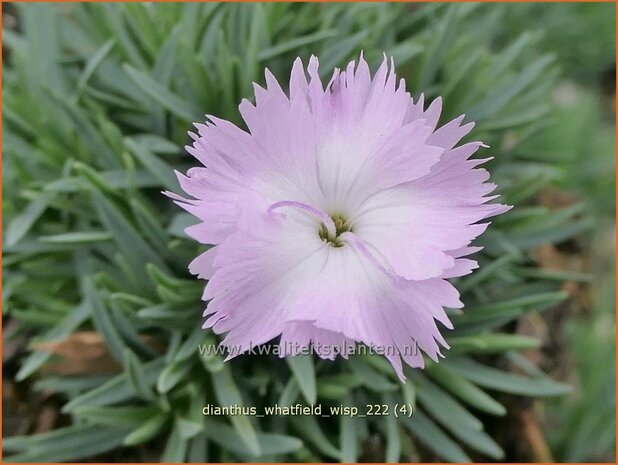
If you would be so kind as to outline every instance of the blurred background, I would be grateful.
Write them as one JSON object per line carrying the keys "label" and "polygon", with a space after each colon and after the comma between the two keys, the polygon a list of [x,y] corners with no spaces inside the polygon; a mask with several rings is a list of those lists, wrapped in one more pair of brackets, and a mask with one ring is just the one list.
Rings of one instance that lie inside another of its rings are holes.
{"label": "blurred background", "polygon": [[[527,4],[142,4],[10,4],[3,4],[3,78],[2,139],[3,183],[2,428],[4,461],[479,461],[615,461],[615,5],[611,3]],[[202,284],[189,275],[185,267],[201,249],[182,232],[192,221],[160,195],[161,189],[179,190],[172,169],[185,170],[194,162],[184,152],[188,131],[206,112],[242,124],[236,107],[243,97],[251,98],[252,81],[262,83],[266,65],[285,84],[294,58],[319,55],[323,78],[363,51],[374,70],[383,52],[393,57],[413,96],[444,97],[443,122],[464,112],[477,125],[471,137],[492,146],[479,157],[496,157],[488,166],[499,192],[515,209],[498,219],[480,241],[480,271],[457,281],[467,310],[454,318],[456,329],[446,336],[452,348],[443,362],[422,372],[410,371],[403,386],[379,357],[360,357],[332,363],[308,358],[240,357],[230,363],[197,354],[197,344],[217,342],[213,334],[200,331]],[[343,405],[413,403],[417,409],[413,418],[204,417],[200,410],[205,404],[265,406],[300,402]]]}

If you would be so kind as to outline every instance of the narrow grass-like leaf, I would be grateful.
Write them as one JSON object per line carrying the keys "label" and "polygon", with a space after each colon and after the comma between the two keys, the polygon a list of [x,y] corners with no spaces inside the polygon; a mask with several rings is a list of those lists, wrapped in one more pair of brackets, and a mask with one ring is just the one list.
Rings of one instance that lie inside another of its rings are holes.
{"label": "narrow grass-like leaf", "polygon": [[5,458],[6,462],[16,462],[75,461],[93,456],[113,449],[121,444],[127,429],[117,426],[111,428],[98,425],[75,425],[32,436],[17,436],[3,439],[3,449],[23,451],[22,453],[13,455]]}
{"label": "narrow grass-like leaf", "polygon": [[356,375],[361,379],[364,385],[370,389],[381,392],[396,390],[396,385],[392,383],[379,373],[369,366],[365,360],[358,357],[351,357],[348,362]]}
{"label": "narrow grass-like leaf", "polygon": [[84,407],[76,409],[74,413],[79,418],[98,424],[110,426],[117,426],[123,428],[136,427],[140,425],[158,411],[154,406],[123,406],[121,407]]}
{"label": "narrow grass-like leaf", "polygon": [[296,380],[294,377],[291,377],[286,384],[279,398],[278,405],[283,407],[290,406],[295,402],[298,397],[300,393],[300,389]]}
{"label": "narrow grass-like leaf", "polygon": [[112,239],[112,235],[105,231],[87,231],[83,232],[74,232],[54,235],[40,236],[39,238],[40,242],[53,243],[82,244],[89,244],[93,243],[106,242]]}
{"label": "narrow grass-like leaf", "polygon": [[128,24],[126,24],[120,9],[116,8],[111,4],[101,4],[99,20],[105,21],[113,32],[114,37],[118,39],[119,44],[127,57],[136,65],[142,67],[147,67],[146,62],[141,53],[137,45],[130,34]]}
{"label": "narrow grass-like leaf", "polygon": [[204,343],[206,338],[204,330],[198,326],[193,331],[185,340],[179,348],[175,354],[173,358],[174,362],[181,362],[198,353],[199,344]]}
{"label": "narrow grass-like leaf", "polygon": [[[226,366],[217,372],[213,373],[212,378],[214,391],[220,406],[244,405],[240,392],[230,372],[229,367]],[[231,421],[244,443],[254,455],[260,455],[261,451],[255,430],[248,417],[244,416],[232,416]]]}
{"label": "narrow grass-like leaf", "polygon": [[[384,417],[386,435],[385,463],[399,463],[401,454],[401,440],[399,432],[399,425],[397,417],[391,412]],[[383,404],[388,405],[394,405],[393,398],[391,394],[388,393],[383,395]]]}
{"label": "narrow grass-like leaf", "polygon": [[155,154],[175,154],[180,152],[180,146],[169,140],[156,134],[138,134],[131,136],[131,139],[144,148]]}
{"label": "narrow grass-like leaf", "polygon": [[161,85],[149,75],[127,64],[122,66],[137,86],[139,86],[145,93],[158,102],[169,111],[187,122],[200,120],[200,111],[191,104]]}
{"label": "narrow grass-like leaf", "polygon": [[302,436],[306,441],[311,443],[318,450],[325,455],[336,460],[341,461],[341,452],[334,446],[320,427],[315,417],[311,416],[300,416],[291,418],[291,423],[295,425],[296,429],[302,433]]}
{"label": "narrow grass-like leaf", "polygon": [[[109,170],[99,172],[99,176],[107,187],[113,190],[120,189],[125,189],[130,186],[130,181],[125,170]],[[81,179],[74,177],[68,177],[53,181],[45,185],[44,191],[49,192],[54,192],[73,193],[78,191],[84,189],[84,185]],[[159,181],[155,178],[147,171],[137,170],[133,181],[135,186],[142,188],[159,186]]]}
{"label": "narrow grass-like leaf", "polygon": [[151,440],[157,436],[164,428],[168,422],[169,418],[166,414],[160,411],[157,411],[146,419],[123,439],[123,445],[128,446],[134,446]]}
{"label": "narrow grass-like leaf", "polygon": [[58,95],[53,93],[49,95],[58,105],[58,111],[62,110],[74,125],[77,133],[83,140],[92,158],[98,161],[96,164],[108,169],[115,169],[120,167],[120,154],[115,153],[103,137],[101,133],[93,123],[92,117],[81,107],[69,102]]}
{"label": "narrow grass-like leaf", "polygon": [[446,364],[433,364],[426,369],[430,377],[442,386],[443,388],[448,390],[468,404],[482,411],[495,415],[503,415],[507,412],[503,406],[492,398],[484,391],[472,383],[467,379],[453,370]]}
{"label": "narrow grass-like leaf", "polygon": [[287,357],[286,360],[293,374],[297,381],[301,391],[309,404],[313,404],[317,401],[316,386],[316,377],[313,359],[310,355],[299,355],[292,357]]}
{"label": "narrow grass-like leaf", "polygon": [[188,444],[187,459],[188,463],[209,463],[208,446],[208,442],[207,438],[205,434],[201,434],[191,439]]}
{"label": "narrow grass-like leaf", "polygon": [[504,452],[501,448],[488,434],[483,431],[477,431],[469,429],[453,429],[452,432],[456,437],[470,447],[496,460],[500,460],[504,458]]}
{"label": "narrow grass-like leaf", "polygon": [[337,31],[333,29],[328,29],[292,39],[286,42],[279,43],[275,46],[267,48],[259,52],[257,56],[258,60],[265,61],[287,52],[291,50],[295,50],[301,47],[315,43],[330,38],[337,36]]}
{"label": "narrow grass-like leaf", "polygon": [[148,238],[153,246],[157,248],[162,254],[166,254],[168,251],[167,243],[169,239],[165,230],[154,213],[149,210],[147,206],[137,199],[131,199],[129,202],[133,213],[143,234]]}
{"label": "narrow grass-like leaf", "polygon": [[181,438],[186,440],[190,439],[194,437],[198,434],[203,431],[204,427],[201,423],[183,418],[179,416],[176,420],[176,426],[177,424],[179,434]]}
{"label": "narrow grass-like leaf", "polygon": [[30,229],[46,210],[49,201],[44,197],[40,197],[30,202],[26,208],[18,215],[9,221],[5,234],[5,244],[9,247],[14,245],[27,234]]}
{"label": "narrow grass-like leaf", "polygon": [[432,37],[431,44],[425,55],[425,59],[422,65],[421,72],[419,76],[418,85],[420,89],[425,89],[432,83],[436,73],[438,72],[445,50],[451,39],[456,32],[456,26],[459,15],[458,5],[450,5],[444,18],[439,24],[437,33]]}
{"label": "narrow grass-like leaf", "polygon": [[[85,301],[81,303],[65,317],[56,324],[56,326],[48,330],[40,339],[44,341],[48,341],[61,340],[77,328],[88,319],[91,313],[91,307]],[[20,369],[16,375],[16,380],[19,381],[26,379],[46,362],[51,357],[51,353],[47,352],[33,352],[23,361]]]}
{"label": "narrow grass-like leaf", "polygon": [[463,346],[462,351],[473,353],[500,353],[512,350],[519,350],[534,349],[540,347],[540,341],[535,338],[511,334],[489,333],[491,334],[482,334],[477,336],[463,337],[464,338],[454,337],[449,339],[449,343],[453,352],[460,351],[459,341],[461,341]]}
{"label": "narrow grass-like leaf", "polygon": [[96,289],[92,279],[86,277],[85,284],[85,298],[92,309],[92,317],[94,325],[104,338],[107,346],[115,359],[121,362],[123,361],[126,345],[121,335],[116,327],[110,315],[111,310],[106,305],[102,297]]}
{"label": "narrow grass-like leaf", "polygon": [[[222,447],[234,451],[239,457],[250,457],[255,455],[253,451],[246,445],[245,441],[236,430],[220,422],[208,418],[205,427],[205,435],[215,443]],[[256,438],[262,455],[271,455],[286,454],[297,450],[304,444],[299,439],[287,435],[271,433],[257,433]]]}
{"label": "narrow grass-like leaf", "polygon": [[567,270],[541,269],[529,267],[519,267],[512,270],[515,275],[518,276],[548,280],[569,281],[588,283],[593,282],[593,274]]}
{"label": "narrow grass-like leaf", "polygon": [[480,431],[483,427],[482,422],[470,413],[448,394],[425,378],[423,375],[416,375],[414,380],[418,387],[418,399],[424,410],[428,412],[450,430],[468,430]]}
{"label": "narrow grass-like leaf", "polygon": [[141,236],[114,205],[101,194],[97,192],[93,192],[94,203],[103,223],[113,235],[119,247],[123,252],[125,257],[129,260],[136,270],[140,270],[148,263],[152,263],[163,269],[167,269],[158,255],[142,240]]}
{"label": "narrow grass-like leaf", "polygon": [[503,84],[497,87],[487,95],[487,97],[476,105],[470,108],[467,112],[468,117],[472,120],[479,121],[495,114],[520,92],[522,91],[543,73],[555,59],[551,56],[546,56],[540,58],[532,63],[520,74],[516,75]]}
{"label": "narrow grass-like leaf", "polygon": [[182,361],[167,365],[160,375],[157,381],[157,390],[161,393],[166,393],[176,386],[180,381],[186,377],[193,367],[193,364],[186,361]]}
{"label": "narrow grass-like leaf", "polygon": [[168,163],[164,161],[154,154],[149,151],[146,147],[142,146],[134,140],[130,138],[125,138],[124,142],[131,151],[138,159],[145,169],[151,172],[153,176],[159,180],[162,186],[171,191],[176,192],[180,190],[178,182],[173,169]]}
{"label": "narrow grass-like leaf", "polygon": [[[85,393],[65,404],[62,411],[66,413],[70,412],[78,407],[85,406],[99,406],[112,405],[126,400],[134,396],[134,391],[126,374],[122,374],[117,376],[93,390]],[[143,364],[144,382],[153,386],[164,365],[162,358]]]}
{"label": "narrow grass-like leaf", "polygon": [[401,420],[404,425],[412,431],[416,438],[418,438],[422,443],[439,457],[451,462],[471,462],[471,460],[459,445],[449,437],[429,418],[422,412],[422,411],[417,410],[412,418],[402,417]]}
{"label": "narrow grass-like leaf", "polygon": [[81,95],[89,80],[96,70],[112,49],[115,43],[114,39],[110,39],[97,50],[88,60],[78,80],[76,94]]}
{"label": "narrow grass-like leaf", "polygon": [[524,231],[512,234],[509,239],[514,245],[523,249],[529,249],[543,244],[556,243],[560,243],[592,229],[594,226],[594,221],[589,217],[566,224],[562,227],[554,226],[548,226],[542,230],[532,231]]}
{"label": "narrow grass-like leaf", "polygon": [[152,386],[147,381],[143,366],[134,353],[129,350],[131,349],[125,349],[124,358],[128,380],[134,394],[147,400],[154,400],[155,398]]}
{"label": "narrow grass-like leaf", "polygon": [[174,425],[167,441],[165,448],[161,457],[161,461],[165,463],[175,463],[184,462],[188,447],[188,440],[182,437],[180,433],[180,429],[177,420],[175,420]]}
{"label": "narrow grass-like leaf", "polygon": [[[341,461],[345,463],[356,463],[358,456],[358,442],[356,430],[356,418],[354,418],[349,415],[342,415],[340,419],[341,426],[340,429],[340,439]],[[348,394],[344,401],[344,405],[349,406],[353,405],[352,402],[352,396]]]}
{"label": "narrow grass-like leaf", "polygon": [[448,360],[448,365],[465,377],[469,379],[476,384],[488,388],[510,393],[531,396],[554,396],[566,394],[571,390],[570,386],[562,383],[555,382],[548,378],[529,378],[510,373],[486,366],[467,358],[457,358],[453,357]]}
{"label": "narrow grass-like leaf", "polygon": [[336,67],[341,65],[343,60],[354,50],[358,48],[359,44],[366,38],[369,33],[369,30],[363,30],[342,40],[335,45],[329,46],[324,52],[321,57],[320,70],[320,74],[325,75],[332,72],[331,70]]}
{"label": "narrow grass-like leaf", "polygon": [[357,375],[353,373],[341,373],[341,374],[329,376],[320,376],[317,383],[317,389],[319,397],[331,399],[342,399],[352,390],[361,386],[363,383],[362,379]]}
{"label": "narrow grass-like leaf", "polygon": [[467,309],[465,314],[461,316],[456,315],[452,317],[453,321],[468,324],[478,322],[497,316],[506,311],[523,307],[528,307],[536,305],[541,306],[547,306],[556,304],[566,299],[569,295],[561,290],[556,292],[551,292],[527,295],[503,301],[495,302]]}

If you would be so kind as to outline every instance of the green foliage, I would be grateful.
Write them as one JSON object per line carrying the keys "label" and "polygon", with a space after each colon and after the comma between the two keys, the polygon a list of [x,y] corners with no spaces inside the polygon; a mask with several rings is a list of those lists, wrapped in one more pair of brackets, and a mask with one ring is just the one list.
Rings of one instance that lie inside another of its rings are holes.
{"label": "green foliage", "polygon": [[[46,4],[16,4],[22,32],[2,31],[8,56],[3,74],[4,313],[20,322],[20,331],[39,341],[57,340],[81,329],[96,329],[125,371],[96,380],[50,377],[39,380],[38,388],[63,393],[68,400],[63,409],[75,424],[43,435],[5,438],[2,443],[10,461],[77,460],[115,448],[151,442],[165,461],[355,461],[371,431],[383,438],[386,460],[399,461],[410,451],[410,436],[442,460],[501,459],[505,455],[483,424],[487,415],[505,415],[505,408],[494,398],[496,391],[533,396],[563,395],[569,388],[536,371],[518,375],[491,367],[506,354],[535,346],[535,342],[504,333],[509,323],[526,312],[547,309],[567,297],[558,288],[566,277],[537,270],[528,253],[539,244],[563,241],[592,227],[587,212],[581,205],[553,212],[533,204],[536,193],[561,175],[552,161],[525,149],[528,140],[548,125],[547,113],[557,72],[552,56],[544,54],[534,33],[522,33],[495,49],[513,5],[302,4],[74,4],[62,9]],[[457,282],[467,309],[452,316],[457,328],[446,336],[454,348],[439,365],[430,365],[424,373],[408,370],[409,383],[401,385],[389,365],[379,358],[355,356],[349,362],[246,356],[224,364],[219,356],[200,356],[196,345],[216,343],[215,335],[201,330],[201,282],[189,276],[186,267],[200,248],[182,232],[193,221],[159,193],[164,189],[179,190],[172,169],[185,170],[193,163],[183,149],[191,123],[206,113],[239,122],[237,105],[243,97],[251,98],[251,82],[262,82],[265,65],[284,81],[295,56],[319,55],[323,74],[357,56],[362,48],[370,64],[377,65],[383,51],[394,57],[414,96],[444,96],[445,119],[465,113],[478,124],[473,136],[490,144],[492,176],[506,202],[517,205],[511,213],[496,220],[481,242],[480,271]],[[359,418],[264,417],[204,417],[200,411],[205,404],[257,406],[316,401],[324,405],[413,404],[416,409],[413,419],[378,416]],[[34,377],[49,355],[35,350],[23,360],[17,380]],[[144,342],[144,335],[158,342],[163,354]]]}
{"label": "green foliage", "polygon": [[612,111],[603,100],[603,96],[569,82],[565,82],[558,87],[555,93],[555,103],[552,109],[552,125],[526,142],[524,147],[525,151],[534,155],[536,159],[551,162],[559,171],[555,184],[564,189],[569,188],[584,198],[593,209],[595,218],[600,219],[614,216],[616,203],[615,192],[615,159],[616,145]]}
{"label": "green foliage", "polygon": [[522,29],[540,30],[544,39],[540,44],[543,50],[555,52],[559,57],[561,65],[569,77],[588,83],[598,81],[602,72],[611,72],[615,64],[616,49],[615,40],[616,4],[574,3],[556,9],[545,3],[523,3],[510,9],[509,21],[505,25],[501,39],[506,40],[519,35]]}
{"label": "green foliage", "polygon": [[557,185],[578,195],[585,200],[588,209],[594,219],[594,229],[589,240],[591,277],[591,301],[586,313],[565,323],[565,335],[571,346],[571,361],[574,392],[570,395],[547,403],[548,437],[559,461],[571,462],[581,460],[608,460],[615,449],[615,367],[607,361],[615,359],[615,263],[614,258],[615,206],[615,127],[613,111],[597,89],[588,89],[566,81],[555,92],[552,114],[553,125],[529,140],[525,145],[525,151],[536,154],[536,158],[551,161],[558,171]]}

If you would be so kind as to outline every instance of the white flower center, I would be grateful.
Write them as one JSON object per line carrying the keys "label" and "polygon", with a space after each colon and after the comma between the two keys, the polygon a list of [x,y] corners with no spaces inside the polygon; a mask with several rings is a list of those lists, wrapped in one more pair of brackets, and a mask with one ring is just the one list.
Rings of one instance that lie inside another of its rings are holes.
{"label": "white flower center", "polygon": [[269,213],[284,207],[299,209],[306,214],[315,218],[319,219],[321,223],[317,232],[321,240],[327,243],[333,247],[342,247],[344,243],[341,236],[345,233],[351,232],[351,228],[345,216],[341,214],[335,214],[329,215],[322,210],[300,201],[284,200],[272,204],[268,209]]}
{"label": "white flower center", "polygon": [[319,232],[319,237],[333,247],[341,247],[345,244],[341,239],[341,235],[346,232],[351,232],[351,228],[344,216],[339,214],[335,214],[330,216],[335,225],[335,231],[334,235],[329,232],[326,226],[322,222]]}

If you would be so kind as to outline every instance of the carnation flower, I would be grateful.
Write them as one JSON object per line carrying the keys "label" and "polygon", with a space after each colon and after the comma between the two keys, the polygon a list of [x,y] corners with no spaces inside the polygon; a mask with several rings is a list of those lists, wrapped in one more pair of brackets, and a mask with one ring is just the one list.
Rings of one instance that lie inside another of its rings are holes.
{"label": "carnation flower", "polygon": [[198,242],[213,245],[189,265],[190,272],[208,281],[203,297],[207,304],[204,327],[226,335],[221,344],[232,350],[229,358],[280,336],[280,344],[290,356],[313,345],[330,347],[318,355],[333,359],[336,349],[358,343],[381,348],[400,378],[404,380],[402,360],[412,367],[424,367],[423,352],[436,361],[447,344],[436,323],[453,328],[444,308],[462,308],[458,292],[448,279],[469,274],[478,264],[466,257],[480,249],[469,245],[490,224],[482,220],[509,210],[508,206],[490,203],[495,185],[488,183],[488,171],[476,167],[488,160],[469,159],[483,144],[477,141],[455,146],[473,128],[473,123],[463,124],[463,116],[438,127],[442,99],[437,98],[425,109],[423,95],[415,103],[385,58],[373,78],[362,53],[357,66],[353,60],[344,71],[336,70],[325,88],[318,74],[318,59],[311,56],[306,73],[300,58],[294,62],[287,95],[272,74],[266,69],[266,89],[255,84],[255,104],[243,99],[239,109],[249,131],[210,115],[206,124],[196,124],[197,134],[189,133],[195,142],[186,149],[204,166],[192,168],[186,175],[178,174],[182,188],[192,199],[170,194],[178,204],[201,221],[185,231]]}

